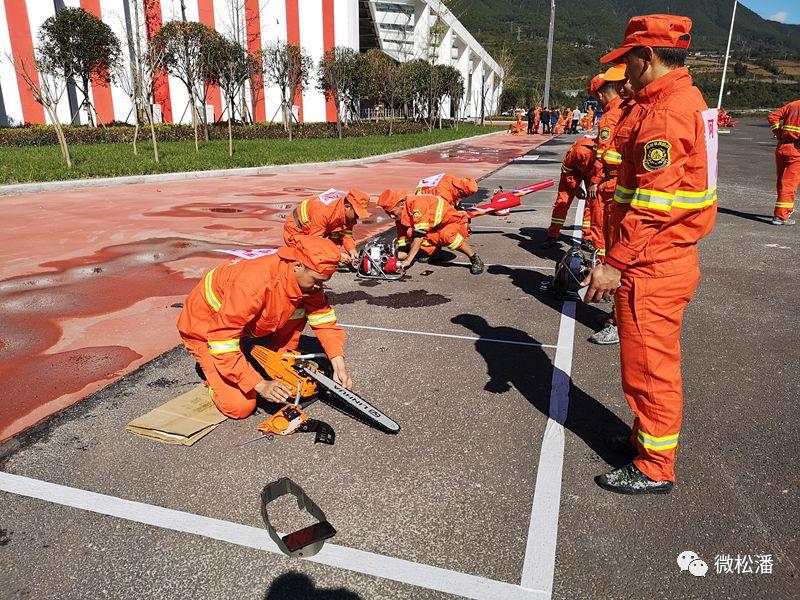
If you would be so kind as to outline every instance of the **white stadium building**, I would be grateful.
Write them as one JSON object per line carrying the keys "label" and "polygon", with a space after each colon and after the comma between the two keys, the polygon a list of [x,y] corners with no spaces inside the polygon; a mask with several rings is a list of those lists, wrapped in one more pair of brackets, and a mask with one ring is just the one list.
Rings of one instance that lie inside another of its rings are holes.
{"label": "white stadium building", "polygon": [[[334,46],[344,46],[363,51],[379,48],[398,61],[425,58],[456,67],[464,76],[465,93],[460,110],[464,118],[480,118],[482,103],[485,114],[492,114],[497,106],[502,86],[503,70],[439,0],[5,0],[0,0],[0,125],[41,124],[50,121],[42,107],[37,103],[19,71],[24,64],[30,73],[39,28],[46,19],[64,7],[80,7],[96,15],[113,29],[123,45],[134,36],[134,10],[140,10],[143,35],[151,36],[166,22],[183,18],[213,27],[226,36],[237,35],[253,51],[275,41],[287,41],[302,46],[317,64],[326,50]],[[164,74],[154,84],[153,99],[157,116],[165,122],[189,122],[188,95],[183,85],[174,77]],[[132,102],[121,87],[92,82],[91,99],[100,122],[134,122]],[[312,83],[295,100],[297,117],[302,121],[335,121],[335,108]],[[262,89],[254,89],[249,81],[246,100],[250,113],[258,121],[281,120],[278,89],[265,84]],[[80,99],[73,86],[68,86],[58,106],[59,119],[65,123],[87,123],[87,115],[80,110]],[[217,89],[208,89],[206,113],[216,120],[227,119],[226,102]]]}

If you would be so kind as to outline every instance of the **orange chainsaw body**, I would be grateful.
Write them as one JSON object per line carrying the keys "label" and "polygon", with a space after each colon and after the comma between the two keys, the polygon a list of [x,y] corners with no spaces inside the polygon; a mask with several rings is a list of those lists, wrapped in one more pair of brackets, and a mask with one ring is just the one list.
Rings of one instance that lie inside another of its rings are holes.
{"label": "orange chainsaw body", "polygon": [[[287,351],[276,352],[260,346],[254,346],[250,353],[272,380],[279,381],[291,389],[292,397],[296,397],[299,385],[301,399],[306,399],[315,396],[318,390],[317,382],[312,378],[297,371],[295,356],[299,356],[300,352],[285,350]],[[311,368],[306,362],[306,368]]]}

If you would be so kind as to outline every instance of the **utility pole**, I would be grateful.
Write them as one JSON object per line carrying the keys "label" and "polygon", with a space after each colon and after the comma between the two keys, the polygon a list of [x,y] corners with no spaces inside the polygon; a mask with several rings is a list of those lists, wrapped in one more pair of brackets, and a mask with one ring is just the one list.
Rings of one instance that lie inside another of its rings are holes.
{"label": "utility pole", "polygon": [[551,0],[551,11],[549,27],[549,31],[547,51],[547,58],[545,82],[543,105],[544,109],[549,107],[549,102],[551,79],[551,72],[554,31],[555,7],[555,0]]}
{"label": "utility pole", "polygon": [[731,43],[738,0],[734,0],[733,12],[732,15],[730,28],[722,75],[718,100],[717,109],[719,110],[721,107],[725,83]]}

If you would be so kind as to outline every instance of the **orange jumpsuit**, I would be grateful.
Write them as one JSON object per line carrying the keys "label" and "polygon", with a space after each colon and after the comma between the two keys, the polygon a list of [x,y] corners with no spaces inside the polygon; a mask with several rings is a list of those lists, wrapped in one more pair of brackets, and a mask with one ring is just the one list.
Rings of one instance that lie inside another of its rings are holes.
{"label": "orange jumpsuit", "polygon": [[[560,178],[557,197],[553,205],[551,220],[547,235],[550,238],[559,238],[561,229],[564,227],[567,214],[572,201],[582,181],[586,185],[592,172],[595,155],[595,142],[592,138],[582,137],[575,142],[567,153],[562,163]],[[590,212],[589,203],[585,203],[582,230],[583,238],[588,238],[590,234]]]}
{"label": "orange jumpsuit", "polygon": [[538,131],[538,129],[540,122],[541,108],[537,107],[534,112],[534,117],[533,126],[532,128],[534,133]]}
{"label": "orange jumpsuit", "polygon": [[776,151],[777,183],[777,198],[774,211],[774,216],[786,221],[794,210],[795,198],[800,181],[800,100],[795,100],[771,113],[768,118],[770,126],[778,140]]}
{"label": "orange jumpsuit", "polygon": [[415,193],[418,195],[433,195],[442,197],[454,207],[458,208],[462,199],[474,194],[478,191],[478,183],[473,179],[468,177],[461,179],[445,173],[441,173],[423,179],[419,182]]}
{"label": "orange jumpsuit", "polygon": [[343,356],[345,333],[336,323],[336,317],[323,291],[305,296],[298,286],[291,261],[295,259],[295,249],[285,247],[270,255],[248,260],[233,258],[209,271],[204,278],[188,295],[177,324],[181,338],[202,369],[213,400],[221,412],[230,418],[244,418],[252,413],[256,405],[255,386],[264,379],[247,360],[240,346],[242,339],[269,336],[267,347],[273,350],[296,349],[301,333],[308,321],[329,357]]}
{"label": "orange jumpsuit", "polygon": [[284,224],[284,241],[287,246],[294,246],[298,235],[307,235],[327,238],[339,245],[348,253],[355,251],[356,247],[352,234],[352,224],[346,220],[344,203],[345,196],[334,192],[330,192],[308,198],[300,203],[286,220]]}
{"label": "orange jumpsuit", "polygon": [[609,102],[597,123],[599,132],[597,138],[596,155],[590,184],[598,185],[597,196],[594,200],[586,200],[590,207],[591,219],[591,239],[600,256],[605,256],[605,237],[604,233],[606,208],[613,199],[616,182],[617,169],[621,161],[619,154],[612,150],[606,160],[605,155],[611,145],[613,136],[622,113],[622,100],[618,95]]}
{"label": "orange jumpsuit", "polygon": [[628,141],[621,149],[622,158],[614,201],[608,216],[609,233],[606,263],[622,270],[621,285],[615,294],[615,313],[619,331],[622,385],[627,400],[635,416],[632,440],[640,453],[633,462],[650,479],[675,481],[674,463],[682,419],[682,386],[680,356],[680,339],[683,315],[700,279],[697,242],[712,230],[716,214],[716,156],[707,156],[707,148],[715,148],[716,140],[716,111],[708,111],[700,91],[694,85],[686,67],[670,72],[646,86],[636,96],[639,114]]}
{"label": "orange jumpsuit", "polygon": [[453,250],[459,250],[470,234],[468,228],[469,219],[465,213],[454,208],[441,197],[430,195],[420,195],[416,196],[408,196],[406,200],[405,212],[412,225],[412,237],[423,237],[422,248],[427,253],[431,253],[437,249],[446,246]]}

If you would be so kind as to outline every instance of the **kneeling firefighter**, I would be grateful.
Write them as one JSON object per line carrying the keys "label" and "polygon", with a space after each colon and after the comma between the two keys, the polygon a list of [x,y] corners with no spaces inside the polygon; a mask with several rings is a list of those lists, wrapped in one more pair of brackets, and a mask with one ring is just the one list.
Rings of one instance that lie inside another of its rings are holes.
{"label": "kneeling firefighter", "polygon": [[212,269],[188,295],[177,324],[183,342],[196,359],[204,375],[212,399],[221,412],[232,419],[245,418],[255,410],[257,394],[273,402],[283,402],[290,396],[290,388],[277,381],[266,380],[248,361],[245,348],[250,339],[268,337],[265,347],[274,351],[295,350],[306,323],[310,325],[332,364],[334,381],[350,389],[352,383],[344,357],[345,332],[338,326],[335,314],[323,291],[323,285],[337,269],[340,257],[340,248],[328,239],[299,235],[293,248],[283,247],[270,254],[251,259],[233,258]]}

